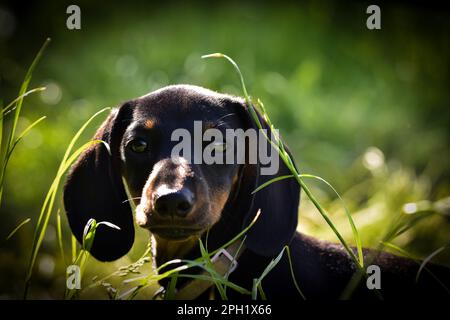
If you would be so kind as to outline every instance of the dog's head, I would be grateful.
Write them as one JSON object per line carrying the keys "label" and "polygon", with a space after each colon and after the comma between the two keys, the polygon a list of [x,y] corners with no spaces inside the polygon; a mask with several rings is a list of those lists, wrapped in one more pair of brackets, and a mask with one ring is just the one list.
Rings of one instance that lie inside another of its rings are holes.
{"label": "dog's head", "polygon": [[[286,175],[290,173],[282,161],[278,161],[280,167],[271,175],[261,175],[261,164],[258,156],[256,163],[249,160],[249,153],[243,158],[239,141],[234,137],[230,144],[227,133],[251,128],[257,129],[242,99],[213,92],[199,87],[182,85],[167,87],[126,103],[113,111],[98,130],[94,138],[103,140],[110,145],[110,154],[103,144],[93,146],[84,152],[73,166],[68,176],[64,192],[64,202],[70,225],[75,236],[81,242],[85,225],[90,218],[116,224],[121,230],[100,226],[97,231],[91,251],[92,255],[102,261],[115,260],[128,252],[134,241],[134,228],[133,217],[129,201],[136,203],[136,224],[169,241],[182,241],[188,238],[199,236],[222,220],[226,214],[234,217],[242,230],[261,208],[261,216],[249,232],[246,245],[251,250],[263,255],[273,255],[289,242],[297,226],[297,211],[299,199],[299,187],[293,179],[276,182],[253,195],[252,191],[263,183],[277,176]],[[258,149],[271,150],[264,136],[258,136],[256,142],[244,138],[244,150],[249,150],[252,143],[258,144]],[[132,199],[128,200],[125,190],[124,181]],[[262,126],[267,126],[261,117]],[[230,234],[227,241],[236,234]],[[210,155],[213,159],[205,159]]]}

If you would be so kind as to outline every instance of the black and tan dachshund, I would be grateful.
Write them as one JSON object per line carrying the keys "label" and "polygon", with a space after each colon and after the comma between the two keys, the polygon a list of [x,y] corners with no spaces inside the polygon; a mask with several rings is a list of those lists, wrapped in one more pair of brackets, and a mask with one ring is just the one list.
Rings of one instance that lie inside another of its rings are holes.
{"label": "black and tan dachshund", "polygon": [[[289,245],[296,280],[306,299],[340,298],[357,269],[349,254],[339,245],[320,241],[297,232],[300,187],[294,179],[280,180],[253,194],[257,187],[275,177],[291,174],[280,159],[278,172],[273,175],[260,175],[261,163],[227,164],[207,164],[176,160],[170,155],[177,141],[171,139],[172,131],[181,128],[194,132],[194,121],[202,121],[203,129],[214,128],[220,130],[257,128],[243,99],[188,85],[177,85],[163,88],[147,95],[127,102],[113,110],[94,137],[109,143],[110,151],[102,144],[92,146],[82,154],[69,173],[64,192],[64,203],[71,229],[78,241],[82,241],[84,227],[90,218],[115,224],[120,230],[101,226],[97,231],[91,252],[99,261],[112,261],[128,253],[134,242],[134,222],[150,231],[156,241],[156,261],[158,265],[175,258],[195,258],[200,256],[198,237],[204,237],[208,229],[208,247],[210,251],[221,246],[238,234],[253,220],[257,211],[262,213],[248,232],[236,268],[229,277],[231,281],[247,289],[252,288],[254,278],[258,278],[271,260],[279,254],[285,245]],[[430,264],[416,282],[415,277],[420,265],[414,261],[380,252],[372,263],[380,267],[380,290],[369,290],[363,277],[351,296],[358,299],[390,299],[442,296],[447,298],[450,294],[443,285],[449,286],[449,269]],[[261,283],[268,299],[301,298],[293,282],[288,258],[286,254]],[[137,208],[134,220],[124,181]],[[241,297],[237,292],[229,291],[229,297]],[[264,120],[260,117],[263,127],[268,127]],[[375,252],[365,249],[365,255]]]}

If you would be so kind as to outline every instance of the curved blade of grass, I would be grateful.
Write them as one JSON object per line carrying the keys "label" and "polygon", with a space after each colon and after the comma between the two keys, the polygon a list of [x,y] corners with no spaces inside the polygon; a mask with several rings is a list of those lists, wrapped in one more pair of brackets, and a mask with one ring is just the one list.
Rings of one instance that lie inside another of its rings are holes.
{"label": "curved blade of grass", "polygon": [[[85,130],[90,123],[99,115],[107,110],[110,110],[110,108],[103,108],[88,119],[76,133],[69,144],[68,148],[67,148],[59,167],[57,173],[57,177],[62,175],[61,170],[66,171],[62,169],[66,163],[71,151],[81,135]],[[43,213],[42,211],[46,206],[50,198],[51,193],[59,184],[59,180],[55,179],[52,184],[42,207],[41,213],[38,220],[37,225],[38,226],[40,225]],[[106,147],[110,154],[109,146],[105,143],[103,143]]]}
{"label": "curved blade of grass", "polygon": [[[205,248],[201,239],[199,239],[199,245],[201,254],[205,262],[206,267],[209,269],[214,270],[214,268],[211,259],[208,255],[208,253]],[[224,288],[218,280],[216,276],[216,274],[221,278],[223,278],[217,273],[211,273],[211,277],[214,283],[218,290],[222,300],[226,300],[227,298]]]}
{"label": "curved blade of grass", "polygon": [[290,250],[288,246],[285,246],[288,258],[290,269],[291,276],[294,284],[301,297],[305,300],[307,299],[301,290],[296,279],[293,267],[293,265]]}
{"label": "curved blade of grass", "polygon": [[278,181],[283,180],[294,177],[294,175],[290,174],[292,175],[287,175],[279,176],[268,181],[264,183],[255,189],[251,194],[254,194],[264,188],[273,183]]}
{"label": "curved blade of grass", "polygon": [[[111,109],[110,107],[106,107],[97,112],[87,120],[77,132],[69,144],[68,148],[67,148],[62,160],[61,164],[65,162],[69,156],[75,144],[81,135],[87,127],[97,116],[106,111]],[[109,148],[106,143],[105,145],[110,153]]]}
{"label": "curved blade of grass", "polygon": [[245,228],[237,235],[229,241],[220,247],[221,248],[216,249],[209,253],[209,257],[211,257],[222,249],[227,247],[236,241],[240,238],[244,236],[251,227],[255,224],[259,217],[261,213],[261,210],[259,209],[250,224]]}
{"label": "curved blade of grass", "polygon": [[30,90],[14,99],[13,101],[9,103],[6,107],[2,108],[2,113],[1,118],[2,118],[11,112],[17,109],[16,108],[15,106],[14,106],[19,100],[24,98],[30,94],[37,92],[40,92],[46,90],[46,87],[39,87]]}
{"label": "curved blade of grass", "polygon": [[[152,284],[162,279],[173,276],[175,274],[193,267],[199,267],[205,270],[210,274],[215,276],[215,278],[211,277],[206,278],[209,280],[220,282],[220,284],[238,291],[244,294],[251,294],[248,290],[241,288],[233,283],[222,277],[214,270],[205,265],[205,258],[209,259],[220,250],[230,245],[246,234],[247,232],[254,224],[258,219],[262,210],[258,210],[255,216],[246,228],[245,228],[238,234],[229,241],[217,249],[211,252],[205,252],[203,256],[195,260],[185,260],[177,259],[171,260],[159,266],[154,270],[155,274],[124,280],[124,283],[128,283],[140,280],[141,284],[131,290],[127,291],[127,294],[122,294],[121,298],[129,294],[136,295],[138,291],[146,288]],[[160,271],[174,264],[179,264],[181,263],[186,263],[185,265],[179,266],[169,270],[159,275]],[[190,277],[190,275],[182,274],[178,274],[177,277]],[[191,275],[197,277],[201,278],[201,275]],[[93,284],[88,287],[92,287],[97,284]],[[106,277],[110,277],[114,275],[114,272],[113,274]]]}
{"label": "curved blade of grass", "polygon": [[397,230],[396,228],[395,230],[395,234],[393,234],[392,239],[396,238],[413,227],[418,223],[422,221],[425,218],[430,216],[431,215],[436,213],[435,211],[431,210],[425,210],[423,211],[419,211],[414,214],[411,220],[407,222],[404,226],[398,226]]}
{"label": "curved blade of grass", "polygon": [[[411,259],[418,263],[419,264],[421,260],[421,258],[411,254],[405,250],[391,243],[381,241],[382,245],[386,247],[390,248]],[[450,289],[446,287],[446,286],[432,271],[427,268],[426,263],[428,263],[430,259],[425,263],[425,264],[421,263],[421,267],[423,264],[423,268],[421,269],[425,269],[431,277],[433,277],[443,288],[446,292],[450,293]],[[418,280],[418,276],[416,274],[416,281]],[[420,267],[419,270],[420,272]]]}
{"label": "curved blade of grass", "polygon": [[26,299],[35,261],[42,242],[53,207],[59,184],[64,173],[85,149],[97,143],[103,143],[107,148],[110,153],[109,148],[106,142],[99,140],[90,141],[78,149],[69,157],[71,151],[78,139],[93,119],[110,108],[104,108],[96,113],[85,122],[72,139],[66,151],[58,169],[56,176],[51,185],[44,201],[35,229],[29,265],[25,282],[24,299]]}
{"label": "curved blade of grass", "polygon": [[[140,289],[135,289],[138,290],[143,289],[149,286],[151,281],[155,282],[165,278],[171,276],[175,273],[181,272],[193,267],[199,267],[205,270],[211,274],[216,276],[216,279],[221,283],[236,290],[236,285],[228,281],[226,277],[225,278],[218,274],[214,269],[208,268],[205,264],[204,260],[206,257],[210,258],[216,253],[220,250],[230,245],[236,241],[241,237],[252,227],[259,217],[261,213],[261,210],[258,210],[254,218],[249,225],[245,228],[237,235],[232,239],[217,249],[209,253],[205,253],[203,258],[203,256],[195,260],[190,260],[174,259],[167,262],[159,266],[155,271],[156,276],[152,274],[152,275],[140,277],[132,279],[128,279],[123,282],[127,282],[125,283],[136,281],[141,281],[143,285]],[[185,263],[187,264],[169,270],[162,274],[158,274],[161,270],[166,268],[174,264],[179,264],[181,263]],[[179,277],[187,275],[178,274]]]}
{"label": "curved blade of grass", "polygon": [[40,122],[46,118],[45,115],[34,122],[25,129],[22,133],[13,143],[11,147],[6,152],[4,159],[2,159],[2,169],[0,173],[0,203],[2,198],[4,181],[7,166],[9,162],[9,160],[15,148],[22,138],[35,126]]}
{"label": "curved blade of grass", "polygon": [[107,145],[107,143],[103,141],[99,140],[93,140],[86,143],[75,152],[69,159],[64,162],[66,163],[62,163],[53,182],[48,192],[43,204],[39,218],[37,223],[37,227],[39,227],[42,221],[43,215],[48,204],[50,201],[50,207],[53,207],[53,203],[52,196],[55,195],[61,179],[64,173],[83,151],[93,145],[100,143]]}
{"label": "curved blade of grass", "polygon": [[[3,137],[3,115],[0,119],[0,153],[2,149]],[[3,168],[3,164],[4,158],[3,154],[0,154],[0,168]],[[3,102],[1,98],[0,99],[0,107],[3,107]],[[1,195],[0,197],[0,205],[1,203]]]}
{"label": "curved blade of grass", "polygon": [[19,231],[22,227],[31,221],[31,218],[27,218],[15,227],[8,235],[5,239],[5,241],[7,241],[13,237],[15,233]]}
{"label": "curved blade of grass", "polygon": [[[120,230],[120,228],[114,224],[106,221],[97,222],[94,218],[89,219],[84,228],[83,234],[82,245],[82,249],[79,253],[73,264],[78,265],[80,269],[80,278],[84,273],[86,264],[90,256],[90,250],[92,246],[93,242],[95,238],[96,232],[99,226],[104,225],[111,228]],[[76,290],[70,290],[66,289],[65,299],[71,299],[80,292]]]}
{"label": "curved blade of grass", "polygon": [[14,142],[14,146],[27,134],[30,130],[40,122],[47,118],[45,117],[47,116],[43,116],[37,120],[27,127]]}
{"label": "curved blade of grass", "polygon": [[19,98],[16,102],[15,112],[13,121],[9,136],[8,143],[8,150],[11,148],[13,141],[17,124],[21,109],[23,101],[24,96],[27,90],[29,84],[31,80],[32,75],[35,68],[42,56],[44,51],[50,42],[50,38],[47,38],[43,45],[34,59],[28,70],[26,74],[19,93]]}
{"label": "curved blade of grass", "polygon": [[[44,51],[50,41],[50,38],[47,38],[40,50],[34,59],[32,63],[28,69],[23,82],[20,89],[18,99],[15,99],[15,111],[14,116],[11,127],[9,131],[8,141],[5,147],[5,158],[7,154],[10,156],[11,152],[10,152],[13,147],[15,133],[24,97],[26,96],[26,92],[29,84],[31,80],[32,74]],[[6,163],[8,162],[2,155],[0,162],[0,167],[2,168],[0,172],[0,205],[2,201],[3,191],[4,178],[6,170]],[[1,103],[2,109],[2,113],[0,121],[0,149],[2,145],[3,134],[3,119],[4,113],[3,102]]]}
{"label": "curved blade of grass", "polygon": [[[84,272],[86,263],[90,255],[89,251],[94,239],[96,230],[98,226],[95,219],[89,219],[84,228],[82,243],[82,248],[79,253],[76,259],[71,263],[74,265],[78,265],[80,272],[81,279]],[[74,297],[78,295],[78,290],[72,290],[66,287],[65,294],[65,299],[70,300],[74,298]]]}
{"label": "curved blade of grass", "polygon": [[33,243],[32,252],[27,275],[26,279],[26,283],[29,283],[37,256],[39,250],[42,243],[53,207],[57,191],[57,187],[61,178],[63,174],[70,166],[73,161],[77,159],[80,154],[87,148],[95,144],[99,143],[99,140],[94,140],[85,144],[74,152],[74,153],[65,164],[62,168],[63,170],[59,172],[56,177],[48,194],[48,205],[42,208],[41,214],[39,218],[39,222],[43,225],[38,224],[35,230],[35,237]]}
{"label": "curved blade of grass", "polygon": [[257,294],[258,286],[260,286],[262,281],[273,268],[278,264],[282,257],[285,250],[285,248],[283,248],[283,249],[276,258],[271,260],[271,261],[263,271],[260,277],[256,279],[254,279],[254,281],[252,289],[252,299],[255,300],[257,299]]}
{"label": "curved blade of grass", "polygon": [[46,119],[46,116],[42,116],[42,117],[35,121],[26,128],[14,142],[11,149],[8,151],[5,161],[6,159],[4,167],[6,167],[6,166],[13,151],[17,145],[28,133],[34,127],[39,123],[45,119]]}
{"label": "curved blade of grass", "polygon": [[450,245],[447,245],[440,248],[439,248],[426,257],[421,264],[417,273],[416,278],[416,282],[418,282],[420,276],[422,271],[429,262],[436,256],[446,249],[450,248]]}
{"label": "curved blade of grass", "polygon": [[406,257],[413,260],[417,261],[421,261],[421,258],[418,257],[397,246],[391,243],[383,241],[380,241],[380,243],[384,246],[392,249],[396,251]]}
{"label": "curved blade of grass", "polygon": [[[126,266],[120,267],[119,270],[114,271],[114,272],[107,275],[91,284],[84,289],[85,290],[91,289],[92,288],[111,278],[111,277],[119,275],[122,271],[122,269],[128,269],[143,259],[148,255],[150,254],[151,250],[151,246],[148,246],[145,251],[138,260]],[[122,282],[127,283],[127,279]]]}
{"label": "curved blade of grass", "polygon": [[[213,275],[216,276],[216,281],[220,282],[223,285],[225,285],[243,294],[249,294],[249,291],[227,280],[222,277],[213,269],[208,268],[203,262],[199,262],[198,260],[174,259],[163,264],[164,269],[165,268],[173,264],[185,263],[185,264],[175,268],[169,270],[161,274],[153,274],[149,276],[139,277],[131,279],[127,279],[124,283],[130,283],[138,281],[140,282],[140,289],[143,289],[160,280],[169,277],[171,277],[177,274],[177,277],[183,277],[203,280],[208,281],[213,281]],[[201,268],[207,272],[211,274],[211,276],[205,275],[180,274],[178,273],[194,267],[198,267]]]}
{"label": "curved blade of grass", "polygon": [[[281,140],[278,138],[275,143],[265,135],[269,143],[278,151],[281,158],[286,165],[293,174],[295,178],[306,194],[338,238],[339,240],[358,268],[362,269],[357,257],[329,218],[326,211],[317,200],[299,175],[289,155],[286,151]],[[224,58],[230,62],[237,72],[240,78],[242,88],[246,102],[253,119],[259,128],[261,129],[262,127],[257,114],[249,96],[246,88],[243,76],[238,66],[233,59],[228,56],[221,53],[210,54],[202,56],[202,58]],[[260,103],[262,106],[262,115],[272,129],[273,126],[268,115],[265,111],[264,106]]]}
{"label": "curved blade of grass", "polygon": [[352,217],[345,203],[345,202],[341,196],[337,191],[329,182],[322,178],[318,176],[309,174],[301,174],[299,175],[303,178],[311,178],[316,179],[324,183],[337,195],[341,202],[344,209],[349,222],[351,226],[354,238],[356,243],[358,254],[359,262],[361,267],[364,267],[364,261],[361,238]]}
{"label": "curved blade of grass", "polygon": [[[236,284],[225,279],[218,279],[223,285],[232,289],[242,294],[250,295],[250,291]],[[178,274],[178,277],[185,278],[189,278],[207,281],[211,281],[214,279],[210,276],[206,275],[198,275],[182,274]]]}
{"label": "curved blade of grass", "polygon": [[203,55],[201,57],[202,59],[213,58],[224,58],[228,60],[233,66],[237,72],[239,76],[241,84],[244,94],[247,103],[250,103],[250,99],[245,86],[244,78],[240,70],[240,69],[233,59],[226,55],[221,53],[215,53],[211,54]]}

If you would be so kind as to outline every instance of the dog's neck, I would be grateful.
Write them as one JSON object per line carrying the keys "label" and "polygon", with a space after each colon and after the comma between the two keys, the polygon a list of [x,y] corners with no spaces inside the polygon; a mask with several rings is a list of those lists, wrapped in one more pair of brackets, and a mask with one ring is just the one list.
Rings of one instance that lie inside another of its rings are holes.
{"label": "dog's neck", "polygon": [[179,259],[186,258],[188,254],[194,250],[198,244],[198,237],[191,237],[186,240],[182,241],[177,241],[167,240],[157,236],[158,235],[153,235],[155,241],[156,247],[156,263],[158,267],[167,262],[174,259]]}

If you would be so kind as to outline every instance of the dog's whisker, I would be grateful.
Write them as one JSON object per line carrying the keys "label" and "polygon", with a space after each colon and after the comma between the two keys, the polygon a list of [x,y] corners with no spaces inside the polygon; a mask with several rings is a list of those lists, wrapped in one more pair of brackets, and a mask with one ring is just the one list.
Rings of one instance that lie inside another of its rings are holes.
{"label": "dog's whisker", "polygon": [[231,113],[229,113],[219,118],[216,123],[217,123],[221,122],[224,118],[235,115],[237,114],[234,112]]}

